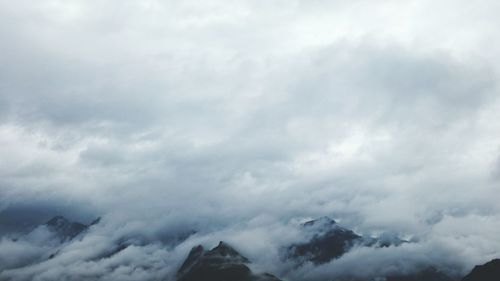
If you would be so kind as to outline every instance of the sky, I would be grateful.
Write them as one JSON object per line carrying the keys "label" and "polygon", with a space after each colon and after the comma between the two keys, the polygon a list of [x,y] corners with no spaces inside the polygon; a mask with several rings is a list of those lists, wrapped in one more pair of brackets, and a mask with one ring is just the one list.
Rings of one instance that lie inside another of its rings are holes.
{"label": "sky", "polygon": [[[182,232],[199,231],[196,237],[170,250],[155,244],[138,248],[131,255],[154,264],[156,277],[170,272],[195,242],[211,245],[222,238],[238,244],[260,265],[272,264],[259,254],[279,244],[296,222],[327,215],[360,234],[373,235],[390,232],[422,243],[376,252],[362,249],[335,263],[291,274],[303,278],[331,274],[332,269],[351,268],[360,258],[412,256],[413,260],[459,265],[462,271],[500,255],[500,85],[499,1],[431,0],[412,1],[324,0],[163,1],[25,0],[0,2],[0,234],[21,233],[58,214],[86,223],[101,215],[103,223],[85,243],[96,243],[120,235],[141,235],[153,241]],[[76,256],[84,256],[85,245],[76,245],[62,265]],[[362,265],[367,270],[377,271],[381,264]],[[12,249],[12,245],[3,239],[0,248]],[[52,263],[53,274],[60,274]]]}

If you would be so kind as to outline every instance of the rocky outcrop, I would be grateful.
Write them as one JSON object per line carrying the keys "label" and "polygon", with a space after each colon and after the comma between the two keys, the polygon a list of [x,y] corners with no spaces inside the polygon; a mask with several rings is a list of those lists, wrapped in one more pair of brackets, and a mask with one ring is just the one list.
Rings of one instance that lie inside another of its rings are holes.
{"label": "rocky outcrop", "polygon": [[286,258],[302,263],[308,261],[318,264],[326,263],[333,259],[340,257],[354,245],[362,242],[362,237],[349,230],[338,225],[334,220],[327,217],[325,217],[307,222],[302,225],[302,230],[310,237],[307,242],[293,244],[286,248]]}
{"label": "rocky outcrop", "polygon": [[473,270],[461,280],[464,281],[499,281],[500,279],[500,259],[495,259],[482,265],[475,266]]}
{"label": "rocky outcrop", "polygon": [[328,217],[324,217],[306,222],[301,225],[301,230],[307,238],[306,242],[296,243],[285,248],[284,258],[290,260],[295,261],[299,266],[305,262],[311,262],[317,265],[329,262],[334,259],[339,258],[355,246],[378,247],[398,246],[408,242],[395,236],[371,237],[363,237],[346,228],[342,227],[334,220]]}
{"label": "rocky outcrop", "polygon": [[179,270],[177,276],[177,281],[281,281],[276,277],[268,273],[260,274],[254,274],[246,264],[251,263],[248,259],[242,255],[229,245],[221,241],[217,247],[207,251],[200,245],[193,248]]}

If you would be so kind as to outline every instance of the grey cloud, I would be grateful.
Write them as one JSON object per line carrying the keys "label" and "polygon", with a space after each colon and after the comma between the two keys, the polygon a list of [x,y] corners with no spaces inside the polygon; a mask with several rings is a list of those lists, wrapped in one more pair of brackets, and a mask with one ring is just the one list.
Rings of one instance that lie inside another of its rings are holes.
{"label": "grey cloud", "polygon": [[[235,244],[256,263],[252,266],[290,277],[319,278],[337,271],[340,276],[360,267],[367,269],[359,274],[379,273],[381,263],[395,263],[394,270],[413,270],[410,264],[434,263],[462,271],[500,252],[499,240],[490,235],[498,225],[499,211],[496,175],[498,158],[499,106],[496,41],[489,27],[498,21],[488,12],[490,1],[473,6],[485,19],[472,14],[459,21],[451,15],[466,8],[465,0],[438,14],[428,0],[412,7],[400,2],[342,1],[279,1],[275,3],[211,1],[204,3],[163,1],[133,1],[101,3],[97,1],[0,3],[0,62],[0,159],[0,222],[12,232],[28,230],[57,212],[84,223],[101,214],[104,224],[92,230],[86,238],[65,248],[58,258],[31,267],[6,271],[3,275],[50,280],[60,276],[128,280],[153,280],[162,276],[172,276],[191,246],[202,243],[209,248],[222,239]],[[294,221],[328,214],[363,235],[394,233],[420,242],[397,249],[360,249],[328,265],[296,271],[278,259],[279,246],[299,238]],[[141,241],[116,256],[98,261],[90,260],[102,250],[135,236]],[[188,240],[174,246],[166,242],[171,237],[196,231]],[[36,253],[39,249],[27,242],[15,253]],[[477,232],[459,228],[462,223],[474,224]],[[1,249],[15,247],[8,240],[2,240]],[[26,221],[26,227],[15,226],[16,220]],[[458,28],[467,22],[470,34]],[[26,219],[26,214],[37,212],[36,218]]]}

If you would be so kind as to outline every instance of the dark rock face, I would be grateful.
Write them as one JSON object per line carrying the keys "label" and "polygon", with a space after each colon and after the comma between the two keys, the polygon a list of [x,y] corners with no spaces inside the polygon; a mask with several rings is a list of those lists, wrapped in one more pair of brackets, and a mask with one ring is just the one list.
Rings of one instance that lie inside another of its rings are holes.
{"label": "dark rock face", "polygon": [[65,218],[61,216],[56,216],[49,220],[46,224],[47,228],[51,231],[55,233],[60,237],[62,241],[70,240],[77,236],[90,226],[76,222],[70,222]]}
{"label": "dark rock face", "polygon": [[224,242],[220,242],[218,246],[207,252],[201,245],[193,248],[180,268],[178,272],[178,281],[279,281],[279,279],[272,275],[267,273],[259,275],[253,274],[246,264],[250,261]]}
{"label": "dark rock face", "polygon": [[356,245],[370,247],[382,247],[397,246],[409,242],[399,238],[394,235],[384,235],[378,238],[368,237],[363,237],[357,234],[352,231],[341,226],[333,219],[325,217],[303,223],[302,226],[302,231],[311,238],[306,242],[294,244],[287,247],[284,254],[285,259],[293,260],[299,265],[305,262],[311,262],[317,265],[325,263],[340,257]]}
{"label": "dark rock face", "polygon": [[500,279],[500,259],[495,259],[483,265],[481,265],[475,266],[473,270],[466,276],[461,280],[466,281],[499,281]]}
{"label": "dark rock face", "polygon": [[306,242],[292,245],[287,248],[287,258],[295,260],[299,262],[311,261],[315,264],[320,264],[328,262],[343,255],[345,253],[354,245],[362,242],[362,237],[347,229],[340,226],[333,220],[327,217],[324,217],[319,219],[307,222],[303,224],[303,230],[312,234],[312,238]]}
{"label": "dark rock face", "polygon": [[205,250],[202,245],[198,245],[191,250],[188,256],[184,262],[179,270],[179,274],[183,274],[187,273],[192,266],[202,257],[205,252]]}

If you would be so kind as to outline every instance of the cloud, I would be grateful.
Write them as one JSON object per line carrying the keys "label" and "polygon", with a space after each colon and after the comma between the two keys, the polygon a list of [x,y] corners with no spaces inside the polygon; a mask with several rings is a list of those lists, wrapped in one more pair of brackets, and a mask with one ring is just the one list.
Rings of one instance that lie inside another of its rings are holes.
{"label": "cloud", "polygon": [[[255,267],[293,277],[320,276],[336,271],[342,274],[362,265],[367,274],[378,272],[380,264],[357,263],[370,257],[390,263],[415,252],[415,258],[403,258],[408,264],[425,262],[464,269],[499,254],[498,239],[489,235],[499,218],[497,183],[499,115],[496,16],[491,12],[496,2],[486,1],[480,4],[422,1],[418,3],[356,1],[280,1],[274,2],[182,1],[112,1],[104,4],[97,1],[0,3],[0,154],[0,219],[7,232],[22,232],[58,213],[86,223],[101,214],[106,222],[82,240],[65,248],[59,257],[35,266],[1,273],[50,280],[57,276],[131,280],[145,280],[172,275],[193,244],[205,243],[208,247],[226,239],[255,261]],[[400,248],[375,250],[363,248],[321,268],[293,272],[277,258],[279,246],[301,237],[294,231],[297,220],[329,215],[360,234],[373,235],[390,232],[422,242]],[[141,237],[119,255],[95,262],[91,257],[122,240]],[[0,248],[25,247],[15,253],[38,253],[39,249],[29,243],[16,246],[3,239]],[[13,225],[27,213],[36,212],[38,216],[21,229]],[[171,245],[171,236],[198,232],[183,243]],[[459,227],[463,223],[476,225],[478,232],[471,233]],[[445,246],[435,249],[444,240]]]}

